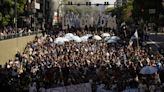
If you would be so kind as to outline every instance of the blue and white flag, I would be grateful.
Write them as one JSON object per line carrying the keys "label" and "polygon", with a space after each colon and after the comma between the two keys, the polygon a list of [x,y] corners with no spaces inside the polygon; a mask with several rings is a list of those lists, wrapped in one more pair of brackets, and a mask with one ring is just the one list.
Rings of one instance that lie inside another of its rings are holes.
{"label": "blue and white flag", "polygon": [[133,43],[133,40],[136,39],[138,40],[139,36],[138,38],[138,31],[136,30],[133,36],[130,38],[129,45],[130,47]]}

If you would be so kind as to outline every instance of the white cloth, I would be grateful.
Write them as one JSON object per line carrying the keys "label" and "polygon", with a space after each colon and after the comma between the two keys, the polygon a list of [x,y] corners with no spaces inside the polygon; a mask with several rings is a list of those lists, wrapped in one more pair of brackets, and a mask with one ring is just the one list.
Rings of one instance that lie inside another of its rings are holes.
{"label": "white cloth", "polygon": [[39,89],[39,92],[46,92],[46,89],[42,87]]}
{"label": "white cloth", "polygon": [[35,86],[30,86],[29,91],[30,92],[37,92],[37,90]]}

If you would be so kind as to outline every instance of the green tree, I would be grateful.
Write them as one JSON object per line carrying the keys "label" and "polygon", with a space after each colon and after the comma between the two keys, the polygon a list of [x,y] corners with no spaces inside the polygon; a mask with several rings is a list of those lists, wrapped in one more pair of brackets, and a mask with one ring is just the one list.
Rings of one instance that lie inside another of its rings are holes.
{"label": "green tree", "polygon": [[[13,25],[14,24],[15,10],[15,0],[0,0],[0,25],[1,27],[9,25]],[[26,0],[17,0],[16,6],[17,4],[16,8],[17,6],[17,14],[19,18],[19,14],[20,16],[24,11],[24,7],[26,3]]]}
{"label": "green tree", "polygon": [[108,13],[113,11],[114,9],[114,7],[110,7],[106,9],[105,8],[105,13],[108,14]]}
{"label": "green tree", "polygon": [[119,22],[124,21],[129,23],[133,21],[132,15],[133,7],[133,1],[135,0],[128,0],[127,4],[124,5],[120,7],[114,8],[115,9],[111,10],[112,14],[117,16],[117,21]]}
{"label": "green tree", "polygon": [[133,0],[128,0],[127,4],[124,6],[123,7],[123,12],[122,10],[123,14],[122,19],[127,22],[132,22],[133,19],[132,18],[133,4]]}

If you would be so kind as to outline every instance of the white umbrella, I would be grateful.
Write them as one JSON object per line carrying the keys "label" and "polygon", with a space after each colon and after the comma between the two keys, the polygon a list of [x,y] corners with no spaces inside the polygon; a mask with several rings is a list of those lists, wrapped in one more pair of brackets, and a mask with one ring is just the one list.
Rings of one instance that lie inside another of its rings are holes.
{"label": "white umbrella", "polygon": [[104,33],[100,36],[105,37],[107,37],[111,35],[108,33]]}
{"label": "white umbrella", "polygon": [[107,37],[106,38],[105,36],[104,41],[108,41],[111,37],[109,36]]}
{"label": "white umbrella", "polygon": [[64,44],[64,43],[70,41],[68,39],[61,37],[59,37],[55,39],[54,43],[61,45]]}
{"label": "white umbrella", "polygon": [[75,35],[71,33],[67,33],[67,34],[64,35],[66,36],[68,36],[71,37]]}
{"label": "white umbrella", "polygon": [[81,41],[85,42],[89,40],[87,39],[90,38],[86,36],[82,36],[81,38],[80,36]]}
{"label": "white umbrella", "polygon": [[111,39],[106,42],[108,43],[118,43],[116,42],[118,41],[114,40]]}
{"label": "white umbrella", "polygon": [[73,39],[74,35],[72,33],[68,33],[62,38],[65,38],[69,40],[70,41],[75,40]]}
{"label": "white umbrella", "polygon": [[101,40],[102,38],[98,35],[96,35],[92,38],[96,40]]}
{"label": "white umbrella", "polygon": [[65,42],[61,39],[57,39],[53,42],[60,45],[63,45]]}
{"label": "white umbrella", "polygon": [[120,40],[120,37],[116,36],[113,36],[109,39],[116,40]]}
{"label": "white umbrella", "polygon": [[79,38],[81,38],[81,41],[85,42],[88,41],[89,38],[92,37],[92,34],[87,34],[85,35]]}
{"label": "white umbrella", "polygon": [[83,35],[89,37],[94,36],[91,34],[85,34],[87,35]]}
{"label": "white umbrella", "polygon": [[74,36],[72,37],[75,42],[81,42],[82,41],[80,37],[78,36]]}
{"label": "white umbrella", "polygon": [[146,66],[144,67],[140,70],[141,75],[142,74],[152,74],[156,72],[157,72],[157,68],[150,66]]}

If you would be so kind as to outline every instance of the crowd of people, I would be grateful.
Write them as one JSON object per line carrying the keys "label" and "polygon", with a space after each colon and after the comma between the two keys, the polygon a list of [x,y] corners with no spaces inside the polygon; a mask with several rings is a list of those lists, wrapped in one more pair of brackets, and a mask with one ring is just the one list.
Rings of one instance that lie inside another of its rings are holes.
{"label": "crowd of people", "polygon": [[[16,55],[14,60],[10,60],[6,63],[5,68],[1,68],[0,73],[0,87],[8,92],[28,92],[26,91],[33,92],[45,92],[46,89],[55,87],[71,85],[90,82],[92,84],[92,88],[93,92],[96,92],[97,85],[101,85],[103,89],[110,90],[114,92],[120,92],[128,88],[139,88],[140,92],[164,92],[164,81],[163,77],[164,57],[158,52],[153,51],[152,48],[149,48],[142,46],[138,48],[134,46],[127,46],[129,45],[124,43],[110,44],[106,44],[103,40],[99,41],[93,39],[89,39],[88,41],[78,43],[73,41],[67,42],[63,45],[59,45],[54,43],[55,38],[60,37],[66,34],[66,33],[62,31],[55,35],[47,35],[36,37],[34,41],[28,43],[23,53],[18,52]],[[152,66],[158,68],[158,72],[150,75],[144,75],[140,74],[140,70],[145,66]],[[88,32],[84,31],[77,31],[72,34],[82,36],[88,33]],[[101,35],[101,32],[95,32],[90,32],[88,34]]]}
{"label": "crowd of people", "polygon": [[[16,29],[10,26],[7,27],[1,28],[0,31],[0,41],[1,39],[5,39],[14,38],[20,36],[32,34],[30,33],[34,32],[30,30],[32,29],[22,28],[18,28],[16,32]],[[37,31],[39,31],[38,29]]]}

